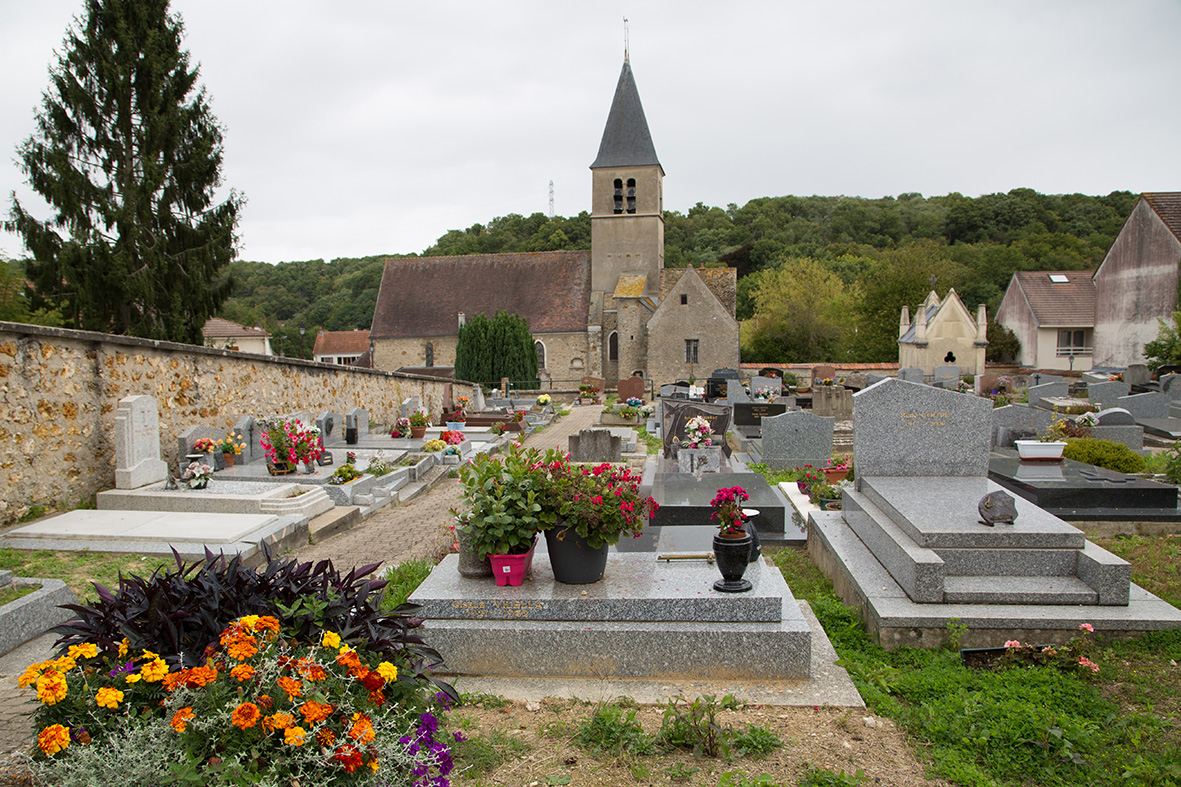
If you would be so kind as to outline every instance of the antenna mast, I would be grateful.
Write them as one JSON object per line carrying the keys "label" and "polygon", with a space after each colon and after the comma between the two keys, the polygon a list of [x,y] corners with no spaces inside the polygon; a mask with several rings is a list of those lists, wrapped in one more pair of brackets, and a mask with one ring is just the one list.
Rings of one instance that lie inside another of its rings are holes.
{"label": "antenna mast", "polygon": [[624,53],[625,62],[628,62],[629,58],[629,43],[628,20],[625,16],[623,19],[624,25],[625,52]]}
{"label": "antenna mast", "polygon": [[554,199],[554,184],[551,179],[549,182],[549,202],[548,206],[549,210],[549,218],[553,219],[555,214]]}

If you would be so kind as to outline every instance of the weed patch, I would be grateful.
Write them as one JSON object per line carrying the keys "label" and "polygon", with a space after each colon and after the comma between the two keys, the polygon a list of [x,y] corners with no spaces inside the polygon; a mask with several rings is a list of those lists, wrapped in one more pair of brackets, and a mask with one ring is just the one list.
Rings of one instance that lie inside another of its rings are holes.
{"label": "weed patch", "polygon": [[617,753],[627,752],[632,754],[643,755],[654,753],[655,747],[652,737],[643,730],[641,724],[635,719],[636,711],[633,707],[625,710],[614,705],[602,704],[597,706],[589,719],[580,726],[576,739],[579,746],[588,750],[609,753]]}

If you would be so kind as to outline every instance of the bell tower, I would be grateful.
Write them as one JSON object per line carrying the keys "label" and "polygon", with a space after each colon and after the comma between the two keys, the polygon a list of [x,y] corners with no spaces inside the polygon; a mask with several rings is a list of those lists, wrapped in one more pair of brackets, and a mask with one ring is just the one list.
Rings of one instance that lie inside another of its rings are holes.
{"label": "bell tower", "polygon": [[597,157],[590,167],[592,174],[591,244],[592,248],[592,292],[614,293],[619,276],[626,274],[645,276],[643,296],[658,297],[664,253],[664,232],[662,184],[664,173],[656,154],[629,62],[626,54]]}

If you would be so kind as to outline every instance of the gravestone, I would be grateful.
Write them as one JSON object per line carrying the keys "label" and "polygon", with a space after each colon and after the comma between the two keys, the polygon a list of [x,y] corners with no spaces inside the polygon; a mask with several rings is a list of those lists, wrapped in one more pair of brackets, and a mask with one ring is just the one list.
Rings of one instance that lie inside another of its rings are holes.
{"label": "gravestone", "polygon": [[868,373],[855,372],[845,376],[844,383],[845,387],[855,390],[861,390],[867,387],[871,384]]}
{"label": "gravestone", "polygon": [[581,379],[580,384],[593,386],[601,393],[605,390],[606,384],[606,378],[589,376],[585,376]]}
{"label": "gravestone", "polygon": [[765,393],[770,394],[773,398],[779,396],[782,392],[782,380],[779,378],[773,378],[760,376],[756,376],[752,378],[750,385],[750,393],[752,397],[757,398],[760,393]]}
{"label": "gravestone", "polygon": [[602,429],[589,429],[580,431],[577,435],[571,434],[568,438],[569,461],[574,462],[598,463],[609,462],[618,463],[622,461],[622,439],[608,430]]}
{"label": "gravestone", "polygon": [[992,406],[989,400],[899,380],[886,380],[854,395],[854,449],[857,477],[987,476],[993,430]]}
{"label": "gravestone", "polygon": [[1158,380],[1161,392],[1169,396],[1174,401],[1181,400],[1181,374],[1167,374],[1160,376]]}
{"label": "gravestone", "polygon": [[920,383],[924,382],[925,374],[923,369],[912,367],[899,370],[898,379],[910,382]]}
{"label": "gravestone", "polygon": [[[218,442],[225,437],[225,433],[221,430],[212,427],[201,425],[194,425],[185,429],[178,438],[178,455],[184,464],[183,460],[186,455],[195,453],[193,446],[199,439],[210,439]],[[224,460],[221,456],[220,450],[211,453],[212,463],[216,469],[224,469]],[[216,464],[218,458],[222,458],[222,468],[218,468]]]}
{"label": "gravestone", "polygon": [[822,467],[827,464],[832,454],[835,419],[831,417],[822,417],[807,411],[792,411],[762,419],[762,459],[773,469],[787,469],[806,466]]}
{"label": "gravestone", "polygon": [[482,412],[486,406],[484,393],[482,387],[477,385],[473,387],[471,399],[471,406],[475,412]]}
{"label": "gravestone", "polygon": [[722,378],[708,378],[705,382],[705,398],[708,400],[725,400],[729,391],[732,386],[738,386],[742,385],[738,382]]}
{"label": "gravestone", "polygon": [[817,415],[826,417],[831,416],[843,421],[851,418],[853,413],[853,393],[842,385],[822,386],[813,389],[812,404],[812,410]]}
{"label": "gravestone", "polygon": [[1120,397],[1127,396],[1130,392],[1130,386],[1124,381],[1107,381],[1088,382],[1087,389],[1088,397],[1091,402],[1103,408],[1118,406],[1117,401]]}
{"label": "gravestone", "polygon": [[993,440],[995,445],[1005,447],[1013,447],[1015,439],[1025,439],[1041,433],[1054,422],[1054,414],[1047,410],[1020,404],[1011,404],[992,410],[993,430]]}
{"label": "gravestone", "polygon": [[403,417],[408,417],[411,413],[422,409],[421,397],[417,396],[412,396],[402,401],[400,409],[400,415]]}
{"label": "gravestone", "polygon": [[720,404],[712,404],[694,401],[670,399],[664,401],[661,413],[661,424],[664,446],[664,456],[669,458],[672,440],[677,439],[683,442],[686,438],[685,423],[699,415],[705,417],[710,423],[714,437],[713,442],[725,444],[725,434],[729,427],[731,419],[731,410],[729,406]]}
{"label": "gravestone", "polygon": [[958,384],[960,376],[960,371],[958,366],[950,365],[941,365],[934,368],[934,378],[933,385],[945,388],[954,388]]}
{"label": "gravestone", "polygon": [[1142,386],[1147,384],[1151,379],[1151,373],[1145,364],[1136,363],[1128,366],[1123,375],[1123,380],[1131,386]]}
{"label": "gravestone", "polygon": [[443,385],[442,406],[443,412],[448,413],[454,411],[454,403],[453,384],[448,382]]}
{"label": "gravestone", "polygon": [[733,412],[733,423],[737,426],[759,426],[765,418],[780,415],[787,411],[787,404],[780,402],[747,402],[743,403],[736,403],[732,406]]}
{"label": "gravestone", "polygon": [[359,436],[363,436],[370,433],[370,417],[368,411],[365,409],[357,407],[348,411],[345,418],[345,424],[346,428],[351,426],[356,428]]}
{"label": "gravestone", "polygon": [[870,373],[866,374],[867,384],[865,387],[869,386],[886,379],[890,379],[888,376]]}
{"label": "gravestone", "polygon": [[678,471],[682,473],[689,473],[696,474],[720,472],[721,464],[722,448],[719,444],[706,448],[693,449],[682,447],[677,452]]}
{"label": "gravestone", "polygon": [[1032,386],[1028,387],[1028,402],[1030,406],[1053,410],[1053,406],[1043,401],[1048,398],[1066,398],[1069,394],[1069,384],[1060,381]]}
{"label": "gravestone", "polygon": [[625,402],[631,398],[645,399],[645,379],[637,375],[633,376],[619,382],[617,388],[618,395],[620,400]]}
{"label": "gravestone", "polygon": [[1172,400],[1167,395],[1154,391],[1140,394],[1136,394],[1119,397],[1116,401],[1116,406],[1127,410],[1136,420],[1160,418],[1167,418],[1169,414],[1169,408]]}
{"label": "gravestone", "polygon": [[814,388],[822,384],[823,379],[830,378],[835,382],[837,376],[835,367],[831,365],[819,365],[812,367],[811,374],[810,386]]}
{"label": "gravestone", "polygon": [[234,425],[233,432],[241,437],[241,442],[246,443],[241,454],[236,458],[237,463],[246,464],[263,455],[259,437],[260,431],[253,416],[242,416]]}
{"label": "gravestone", "polygon": [[[659,387],[658,396],[661,397],[671,397],[678,392],[680,387],[674,384],[664,384]],[[683,393],[687,394],[687,388],[685,388]]]}
{"label": "gravestone", "polygon": [[738,370],[729,368],[715,369],[710,377],[731,380],[741,380],[741,376]]}
{"label": "gravestone", "polygon": [[168,478],[167,464],[160,458],[160,442],[159,419],[156,401],[151,395],[127,396],[119,401],[115,417],[116,489],[134,489],[163,481]]}
{"label": "gravestone", "polygon": [[325,446],[339,444],[343,444],[345,440],[344,418],[341,414],[330,412],[325,412],[315,419],[315,425],[320,431],[321,439]]}
{"label": "gravestone", "polygon": [[[1054,383],[1063,382],[1064,378],[1061,376],[1036,372],[1030,375],[1030,385],[1033,386]],[[1100,379],[1106,379],[1105,376]]]}
{"label": "gravestone", "polygon": [[1096,415],[1099,425],[1104,426],[1130,426],[1135,425],[1136,421],[1132,414],[1127,409],[1117,407],[1100,410]]}
{"label": "gravestone", "polygon": [[733,405],[739,403],[747,403],[751,401],[750,397],[739,382],[734,381],[730,381],[726,390],[726,403]]}

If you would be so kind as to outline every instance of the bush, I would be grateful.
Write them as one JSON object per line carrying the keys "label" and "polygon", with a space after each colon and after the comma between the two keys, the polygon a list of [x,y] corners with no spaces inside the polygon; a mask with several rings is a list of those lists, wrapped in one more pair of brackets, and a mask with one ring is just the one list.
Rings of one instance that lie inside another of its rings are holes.
{"label": "bush", "polygon": [[1112,441],[1092,438],[1069,439],[1063,453],[1066,458],[1125,473],[1142,473],[1146,464],[1144,458],[1126,446]]}

